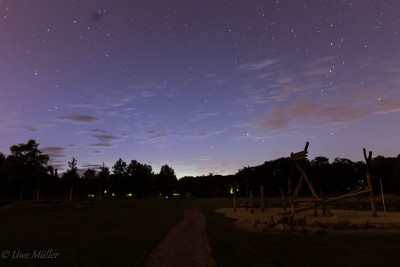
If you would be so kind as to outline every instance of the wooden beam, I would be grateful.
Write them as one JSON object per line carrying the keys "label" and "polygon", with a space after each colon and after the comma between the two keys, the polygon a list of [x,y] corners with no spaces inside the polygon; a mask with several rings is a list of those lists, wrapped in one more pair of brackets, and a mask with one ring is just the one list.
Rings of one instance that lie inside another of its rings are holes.
{"label": "wooden beam", "polygon": [[309,142],[307,140],[306,145],[304,149],[304,152],[307,152],[309,146]]}
{"label": "wooden beam", "polygon": [[322,202],[326,203],[330,203],[334,202],[348,198],[349,198],[364,194],[369,193],[369,189],[359,189],[361,190],[357,190],[344,195],[339,196],[326,199]]}
{"label": "wooden beam", "polygon": [[314,198],[318,199],[320,198],[314,189],[312,184],[311,183],[308,179],[305,173],[302,168],[301,168],[297,162],[294,162],[296,166],[301,173],[302,175],[306,181],[312,194],[314,197]]}
{"label": "wooden beam", "polygon": [[308,152],[306,151],[301,151],[299,152],[293,153],[292,151],[291,156],[291,160],[305,160],[307,157]]}
{"label": "wooden beam", "polygon": [[316,199],[309,198],[305,199],[296,199],[292,201],[295,203],[300,203],[304,202],[304,203],[308,202],[312,203],[313,202],[320,202],[324,200],[322,199]]}
{"label": "wooden beam", "polygon": [[297,198],[298,195],[300,191],[301,187],[302,186],[303,176],[301,176],[299,181],[294,191],[292,196],[292,200]]}

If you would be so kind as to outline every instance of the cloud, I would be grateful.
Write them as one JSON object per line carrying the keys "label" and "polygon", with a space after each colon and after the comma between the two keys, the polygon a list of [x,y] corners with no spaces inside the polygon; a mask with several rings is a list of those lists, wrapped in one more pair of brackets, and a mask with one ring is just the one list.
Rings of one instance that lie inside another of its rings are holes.
{"label": "cloud", "polygon": [[141,91],[140,94],[142,97],[147,98],[156,96],[157,95],[153,92],[149,91]]}
{"label": "cloud", "polygon": [[267,123],[266,123],[268,128],[272,128],[273,130],[280,129],[287,125],[288,124],[290,120],[287,116],[287,114],[284,108],[280,107],[278,107],[272,111],[272,114],[268,120],[267,118]]}
{"label": "cloud", "polygon": [[94,129],[90,131],[94,132],[98,132],[105,133],[108,132],[106,130],[98,129]]}
{"label": "cloud", "polygon": [[66,115],[64,116],[60,116],[56,118],[59,120],[66,121],[70,121],[76,123],[86,123],[88,124],[97,122],[99,120],[95,117],[90,115]]}
{"label": "cloud", "polygon": [[103,143],[88,144],[90,145],[88,146],[95,147],[111,147],[112,145],[108,143],[103,142]]}
{"label": "cloud", "polygon": [[199,157],[197,158],[193,158],[190,160],[195,161],[211,161],[212,159],[208,157]]}
{"label": "cloud", "polygon": [[148,138],[153,139],[164,138],[168,136],[168,134],[164,131],[166,130],[158,129],[150,129],[145,131],[147,135],[145,136]]}
{"label": "cloud", "polygon": [[210,112],[194,111],[191,115],[189,120],[192,122],[197,122],[209,119],[213,117],[215,117],[219,115],[219,113],[215,112]]}
{"label": "cloud", "polygon": [[207,132],[201,131],[201,133],[200,131],[196,137],[199,138],[207,138],[213,136],[219,135],[223,133],[223,131],[219,131]]}
{"label": "cloud", "polygon": [[45,147],[40,150],[45,154],[48,154],[50,159],[49,158],[49,163],[56,169],[63,169],[65,166],[65,149],[64,147],[50,146],[49,147]]}
{"label": "cloud", "polygon": [[50,147],[45,147],[41,149],[42,152],[46,154],[50,155],[51,158],[58,158],[66,156],[64,154],[65,148],[61,147],[52,146]]}
{"label": "cloud", "polygon": [[118,140],[120,139],[112,135],[102,134],[103,135],[97,134],[92,136],[94,137],[100,141],[103,142],[110,142],[114,140]]}
{"label": "cloud", "polygon": [[365,118],[372,114],[372,113],[369,109],[337,104],[338,105],[324,105],[308,102],[298,101],[300,102],[294,102],[284,107],[278,107],[272,110],[266,122],[267,127],[273,130],[278,130],[283,128],[293,121],[300,121],[310,123],[316,123],[321,126],[323,124],[347,124]]}
{"label": "cloud", "polygon": [[81,165],[81,168],[86,169],[90,169],[99,170],[104,166],[100,164],[98,164],[85,163]]}
{"label": "cloud", "polygon": [[[255,122],[259,121],[270,130],[279,130],[289,125],[310,125],[320,126],[328,124],[335,125],[345,125],[378,114],[393,112],[400,112],[400,94],[398,89],[400,85],[400,69],[388,71],[386,67],[388,63],[384,61],[377,61],[372,64],[362,57],[343,64],[342,60],[332,56],[310,59],[306,64],[289,64],[282,60],[275,60],[267,59],[243,65],[238,69],[251,73],[251,77],[242,88],[246,95],[240,99],[239,103],[246,107],[246,111],[254,114]],[[374,73],[374,75],[365,75],[365,73]]]}
{"label": "cloud", "polygon": [[38,129],[35,127],[31,126],[27,126],[26,129],[31,132],[38,132]]}
{"label": "cloud", "polygon": [[390,99],[383,99],[385,100],[380,100],[378,104],[378,113],[385,113],[396,112],[400,112],[400,100],[394,101],[396,100]]}
{"label": "cloud", "polygon": [[238,68],[250,71],[253,70],[260,70],[265,69],[277,63],[279,61],[275,59],[266,59],[261,61],[250,63],[244,64],[239,66]]}

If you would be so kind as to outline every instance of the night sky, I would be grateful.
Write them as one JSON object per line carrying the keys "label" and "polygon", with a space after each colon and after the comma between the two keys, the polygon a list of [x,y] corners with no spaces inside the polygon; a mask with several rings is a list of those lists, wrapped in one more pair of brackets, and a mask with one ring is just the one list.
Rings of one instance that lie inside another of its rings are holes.
{"label": "night sky", "polygon": [[398,156],[400,150],[400,0],[321,1],[221,0],[140,0],[109,1],[91,0],[0,0],[0,151],[8,155],[10,146],[34,139],[40,144],[39,149],[50,155],[52,165],[61,171],[66,169],[68,161],[75,157],[80,168],[96,168],[103,163],[110,168],[120,157],[127,162],[133,159],[152,166],[157,174],[163,164],[171,165],[179,178],[186,175],[233,174],[243,167],[260,165],[265,161],[287,156],[304,148],[306,141],[310,142],[309,157],[327,156],[331,161],[340,156],[355,161],[363,159],[362,148],[373,151],[373,155]]}

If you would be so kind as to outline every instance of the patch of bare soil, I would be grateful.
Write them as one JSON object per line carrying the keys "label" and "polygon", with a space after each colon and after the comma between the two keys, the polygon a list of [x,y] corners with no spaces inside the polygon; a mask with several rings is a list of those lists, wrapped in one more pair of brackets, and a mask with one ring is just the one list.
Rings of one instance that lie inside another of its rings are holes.
{"label": "patch of bare soil", "polygon": [[236,219],[234,225],[239,229],[247,231],[256,232],[260,231],[265,232],[300,231],[320,234],[330,232],[343,233],[370,232],[400,232],[400,212],[378,212],[378,217],[372,217],[371,211],[337,210],[331,210],[333,216],[325,216],[320,213],[317,217],[313,216],[313,211],[302,212],[295,215],[294,219],[295,225],[288,225],[281,214],[284,210],[277,208],[271,208],[267,209],[263,212],[257,209],[252,213],[244,208],[238,208],[236,213],[232,208],[215,209],[215,212],[222,213],[227,217]]}
{"label": "patch of bare soil", "polygon": [[165,267],[174,266],[196,266],[213,267],[217,266],[215,261],[211,256],[211,252],[206,231],[206,220],[203,214],[197,210],[193,209],[185,210],[183,219],[173,227],[152,252],[144,265],[146,267],[157,267],[161,266]]}

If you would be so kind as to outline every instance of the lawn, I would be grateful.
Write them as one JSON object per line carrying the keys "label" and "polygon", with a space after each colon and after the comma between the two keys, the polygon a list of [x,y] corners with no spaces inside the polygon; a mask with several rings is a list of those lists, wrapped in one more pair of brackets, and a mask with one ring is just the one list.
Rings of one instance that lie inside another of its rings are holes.
{"label": "lawn", "polygon": [[387,234],[365,233],[348,234],[343,232],[336,234],[317,234],[295,232],[277,233],[269,233],[265,232],[255,233],[239,231],[230,223],[231,219],[227,219],[223,215],[207,211],[205,214],[208,222],[208,233],[211,240],[211,247],[219,266],[228,266],[232,267],[239,266],[365,266],[398,266],[399,253],[400,249],[400,234],[386,233]]}
{"label": "lawn", "polygon": [[[63,204],[27,204],[0,208],[0,252],[2,257],[6,256],[5,251],[11,251],[6,259],[0,259],[0,266],[140,266],[151,251],[173,225],[181,219],[185,208],[198,208],[205,214],[207,221],[207,229],[213,254],[219,266],[397,266],[398,254],[400,250],[400,234],[364,234],[324,234],[320,235],[297,233],[252,233],[237,230],[232,224],[232,220],[212,211],[216,208],[230,206],[232,201],[227,199],[217,199],[167,200],[138,200],[87,202],[82,202]],[[49,251],[60,254],[54,259],[22,259],[23,253],[36,253],[40,250]]]}
{"label": "lawn", "polygon": [[[233,220],[207,209],[203,210],[206,216],[208,225],[208,233],[214,256],[219,266],[324,266],[399,266],[400,236],[400,231],[393,231],[375,230],[368,232],[362,231],[350,233],[345,231],[337,231],[336,233],[320,234],[293,232],[247,232],[238,230],[233,224]],[[279,199],[275,198],[269,201],[270,206],[280,207]],[[339,204],[348,209],[359,206],[353,205],[352,201]],[[397,203],[393,201],[393,206]]]}
{"label": "lawn", "polygon": [[[0,266],[136,266],[140,266],[145,258],[170,228],[182,218],[184,205],[181,205],[180,201],[156,200],[133,200],[126,201],[78,202],[79,203],[45,205],[41,204],[0,208],[0,234],[1,238],[0,249],[1,256],[6,257],[9,250],[10,254],[6,259],[0,259]],[[54,259],[21,259],[16,257],[26,253],[35,254],[40,250],[50,250],[60,254]]]}

